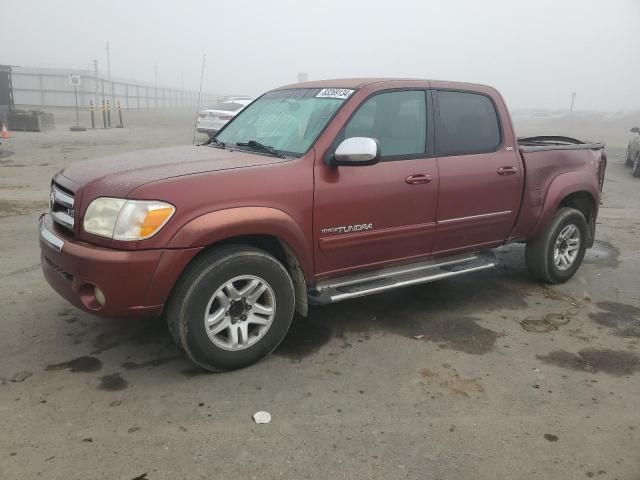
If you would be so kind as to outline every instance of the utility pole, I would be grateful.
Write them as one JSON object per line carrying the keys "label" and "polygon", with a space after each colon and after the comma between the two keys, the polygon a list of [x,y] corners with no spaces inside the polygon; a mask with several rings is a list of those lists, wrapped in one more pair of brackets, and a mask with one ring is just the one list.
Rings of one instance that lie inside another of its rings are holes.
{"label": "utility pole", "polygon": [[158,84],[159,86],[158,79],[158,66],[157,62],[154,63],[155,77],[155,101],[156,111],[158,108]]}
{"label": "utility pole", "polygon": [[94,103],[97,107],[99,103],[98,100],[98,90],[99,88],[98,84],[99,80],[98,75],[98,60],[94,58],[94,67],[95,87],[95,101]]}
{"label": "utility pole", "polygon": [[569,116],[572,116],[576,95],[576,94],[574,91],[571,96],[571,100],[570,107]]}
{"label": "utility pole", "polygon": [[179,101],[180,107],[184,107],[184,73],[185,72],[181,71],[181,91],[179,97]]}
{"label": "utility pole", "polygon": [[115,99],[114,86],[112,80],[111,82],[110,63],[110,50],[109,41],[107,41],[105,46],[107,61],[107,79],[110,84],[111,90],[112,102],[115,106]]}
{"label": "utility pole", "polygon": [[110,50],[109,43],[107,40],[105,50],[106,50],[107,66],[107,78],[110,82],[111,78],[110,71]]}

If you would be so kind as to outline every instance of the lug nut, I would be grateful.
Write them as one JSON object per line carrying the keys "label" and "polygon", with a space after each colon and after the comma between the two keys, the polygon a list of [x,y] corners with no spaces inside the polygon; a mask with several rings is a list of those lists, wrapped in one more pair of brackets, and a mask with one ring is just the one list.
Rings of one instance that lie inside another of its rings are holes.
{"label": "lug nut", "polygon": [[246,320],[247,319],[247,315],[243,314],[242,316],[241,314],[241,319],[244,320]]}

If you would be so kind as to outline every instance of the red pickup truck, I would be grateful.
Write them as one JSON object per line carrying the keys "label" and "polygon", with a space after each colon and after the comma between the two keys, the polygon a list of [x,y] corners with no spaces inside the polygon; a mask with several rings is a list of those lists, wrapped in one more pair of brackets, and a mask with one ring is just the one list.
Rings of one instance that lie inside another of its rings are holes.
{"label": "red pickup truck", "polygon": [[474,84],[402,79],[353,79],[301,83],[272,90],[250,104],[204,145],[155,149],[76,163],[53,176],[49,211],[40,221],[41,262],[45,278],[58,293],[81,309],[107,318],[164,314],[175,341],[195,363],[208,370],[228,370],[246,366],[270,354],[284,338],[295,311],[306,316],[309,304],[324,304],[491,268],[497,263],[490,249],[512,242],[526,242],[526,265],[535,280],[551,283],[564,282],[573,276],[593,241],[606,164],[603,145],[562,137],[516,138],[505,102],[494,88]]}

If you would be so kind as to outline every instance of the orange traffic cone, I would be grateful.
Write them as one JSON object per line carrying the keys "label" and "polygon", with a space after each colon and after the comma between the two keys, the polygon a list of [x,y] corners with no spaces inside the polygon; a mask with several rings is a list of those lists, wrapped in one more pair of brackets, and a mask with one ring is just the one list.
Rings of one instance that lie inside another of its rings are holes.
{"label": "orange traffic cone", "polygon": [[11,137],[9,131],[8,131],[5,123],[2,123],[2,129],[0,134],[0,138],[5,139],[7,139]]}

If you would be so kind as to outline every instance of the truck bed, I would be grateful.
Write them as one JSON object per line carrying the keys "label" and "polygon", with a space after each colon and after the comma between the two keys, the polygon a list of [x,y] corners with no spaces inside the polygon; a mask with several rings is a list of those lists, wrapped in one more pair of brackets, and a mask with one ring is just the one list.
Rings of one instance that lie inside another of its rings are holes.
{"label": "truck bed", "polygon": [[[544,204],[549,200],[548,196],[551,185],[554,181],[565,182],[577,176],[582,180],[589,179],[591,184],[584,187],[583,192],[591,192],[594,198],[598,198],[603,186],[606,163],[606,157],[603,150],[605,144],[596,142],[583,142],[574,138],[561,136],[536,136],[518,138],[518,146],[524,167],[525,175],[521,214],[511,235],[512,239],[526,239],[532,236],[544,213]],[[594,207],[597,215],[598,203]]]}
{"label": "truck bed", "polygon": [[597,142],[585,142],[571,137],[561,136],[534,136],[530,137],[517,137],[518,144],[521,150],[526,153],[531,152],[551,150],[578,150],[582,149],[597,150],[604,148],[604,144]]}

